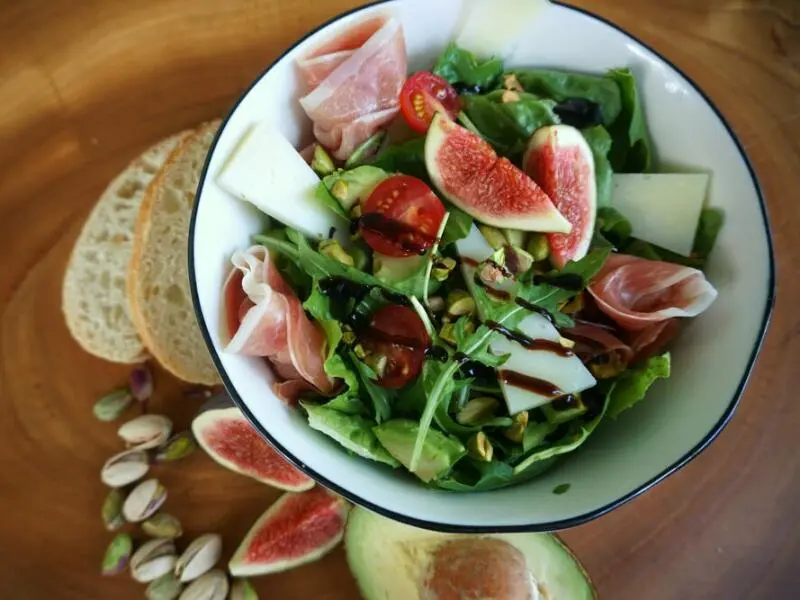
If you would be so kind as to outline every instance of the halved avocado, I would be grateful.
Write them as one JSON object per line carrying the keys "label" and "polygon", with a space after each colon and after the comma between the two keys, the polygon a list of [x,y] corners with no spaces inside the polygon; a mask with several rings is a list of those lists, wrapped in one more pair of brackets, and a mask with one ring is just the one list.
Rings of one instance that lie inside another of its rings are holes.
{"label": "halved avocado", "polygon": [[552,600],[596,600],[597,596],[590,579],[577,559],[555,535],[530,533],[475,536],[440,533],[416,528],[393,521],[357,506],[350,513],[345,535],[345,547],[348,564],[365,600],[418,600],[420,596],[420,584],[425,580],[434,554],[444,543],[472,538],[489,538],[506,542],[521,552],[524,557],[532,582],[538,592],[533,598],[546,598]]}

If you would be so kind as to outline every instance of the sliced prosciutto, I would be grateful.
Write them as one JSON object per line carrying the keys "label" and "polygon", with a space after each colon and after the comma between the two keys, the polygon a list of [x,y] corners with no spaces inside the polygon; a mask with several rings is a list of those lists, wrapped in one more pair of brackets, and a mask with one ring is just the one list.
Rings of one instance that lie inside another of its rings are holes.
{"label": "sliced prosciutto", "polygon": [[315,49],[298,61],[298,66],[311,91],[299,101],[314,124],[314,131],[316,139],[339,159],[347,159],[354,150],[378,130],[392,121],[399,111],[399,97],[407,72],[407,57],[402,27],[397,17],[381,16],[353,25],[334,39]]}
{"label": "sliced prosciutto", "polygon": [[615,254],[610,256],[603,268],[588,288],[599,308],[622,328],[629,331],[641,331],[657,323],[680,317],[694,317],[705,311],[717,297],[717,291],[707,280],[704,274],[699,270],[671,263],[648,260],[632,256]]}
{"label": "sliced prosciutto", "polygon": [[283,381],[274,385],[275,392],[286,401],[294,401],[302,393],[315,390],[325,395],[333,391],[334,383],[326,374],[323,366],[326,349],[326,339],[319,326],[308,318],[296,294],[285,282],[270,258],[267,248],[253,245],[248,251],[234,254],[231,261],[234,268],[225,284],[224,295],[229,341],[225,351],[251,356],[265,357],[272,363],[275,374]]}

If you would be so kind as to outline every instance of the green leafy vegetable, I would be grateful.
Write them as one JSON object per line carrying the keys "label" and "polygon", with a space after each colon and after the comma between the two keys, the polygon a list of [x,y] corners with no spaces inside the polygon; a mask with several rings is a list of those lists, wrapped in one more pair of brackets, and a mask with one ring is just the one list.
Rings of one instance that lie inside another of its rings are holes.
{"label": "green leafy vegetable", "polygon": [[377,375],[371,368],[359,360],[351,353],[350,358],[357,370],[363,387],[372,403],[376,423],[379,424],[391,418],[393,400],[391,391],[377,385]]}
{"label": "green leafy vegetable", "polygon": [[641,368],[626,370],[618,377],[611,393],[607,411],[609,417],[614,418],[640,401],[644,398],[648,390],[657,379],[670,377],[671,370],[671,360],[670,353],[650,358]]}
{"label": "green leafy vegetable", "polygon": [[341,325],[337,319],[332,314],[330,298],[321,292],[318,281],[315,281],[312,287],[312,292],[308,299],[304,302],[303,307],[322,327],[326,336],[327,344],[327,359],[329,359],[334,355],[342,337],[342,330]]}
{"label": "green leafy vegetable", "polygon": [[513,158],[519,157],[525,150],[533,133],[542,126],[557,124],[560,121],[553,110],[556,103],[550,100],[544,100],[530,94],[520,93],[520,101],[504,103],[502,99],[504,91],[498,90],[487,95],[466,96],[462,98],[464,112],[482,137],[488,141],[501,155]]}
{"label": "green leafy vegetable", "polygon": [[599,125],[594,127],[582,130],[583,135],[592,150],[595,168],[595,174],[597,190],[597,201],[598,207],[604,207],[610,205],[612,196],[613,186],[613,171],[608,156],[612,146],[612,139],[605,127]]}
{"label": "green leafy vegetable", "polygon": [[583,98],[596,102],[600,107],[603,117],[603,121],[607,126],[616,121],[622,108],[620,89],[613,79],[602,76],[543,69],[526,69],[512,71],[525,91],[538,96],[551,99],[560,102],[570,98]]}
{"label": "green leafy vegetable", "polygon": [[345,164],[345,169],[352,169],[364,163],[366,159],[378,150],[386,137],[386,132],[383,130],[379,130],[356,148],[347,160]]}
{"label": "green leafy vegetable", "polygon": [[698,227],[693,246],[693,256],[702,259],[706,259],[711,253],[715,245],[719,234],[724,224],[725,218],[724,212],[720,209],[714,208],[706,208],[701,213]]}
{"label": "green leafy vegetable", "polygon": [[387,464],[393,467],[397,467],[401,464],[396,460],[381,446],[372,430],[374,424],[369,420],[360,416],[348,415],[336,410],[308,403],[301,403],[301,407],[307,412],[309,425],[314,429],[319,431],[332,438],[345,448],[359,456],[375,461]]}
{"label": "green leafy vegetable", "polygon": [[450,216],[443,233],[440,245],[444,247],[466,237],[469,233],[473,224],[473,218],[463,211],[457,208],[448,202],[444,202],[447,210]]}
{"label": "green leafy vegetable", "polygon": [[452,84],[472,88],[478,90],[485,91],[497,85],[503,72],[503,61],[495,57],[482,62],[472,53],[459,47],[455,43],[451,43],[437,62],[432,72],[442,77]]}
{"label": "green leafy vegetable", "polygon": [[349,215],[344,209],[339,201],[334,198],[329,189],[322,180],[317,186],[315,190],[315,196],[317,200],[330,210],[344,219],[349,219]]}
{"label": "green leafy vegetable", "polygon": [[352,393],[350,390],[334,398],[323,405],[326,408],[350,415],[357,415],[368,416],[370,412],[357,393]]}
{"label": "green leafy vegetable", "polygon": [[620,248],[624,247],[632,234],[632,227],[629,221],[619,211],[612,207],[606,206],[598,209],[597,214],[596,227],[598,231],[616,247]]}
{"label": "green leafy vegetable", "polygon": [[628,68],[610,70],[607,77],[617,85],[621,95],[621,111],[617,120],[610,125],[610,132],[614,141],[611,151],[610,160],[615,171],[623,173],[636,173],[649,172],[652,167],[652,151],[650,138],[648,133],[642,104],[639,97],[635,77]]}
{"label": "green leafy vegetable", "polygon": [[436,481],[431,484],[437,488],[457,492],[473,492],[494,490],[520,483],[540,475],[556,464],[557,456],[553,458],[537,462],[523,473],[515,474],[513,468],[505,462],[495,461],[489,463],[478,461],[470,458],[460,461],[453,472],[448,478]]}
{"label": "green leafy vegetable", "polygon": [[430,183],[425,162],[425,137],[411,139],[403,143],[389,146],[383,151],[369,164],[390,173],[402,173],[416,177]]}

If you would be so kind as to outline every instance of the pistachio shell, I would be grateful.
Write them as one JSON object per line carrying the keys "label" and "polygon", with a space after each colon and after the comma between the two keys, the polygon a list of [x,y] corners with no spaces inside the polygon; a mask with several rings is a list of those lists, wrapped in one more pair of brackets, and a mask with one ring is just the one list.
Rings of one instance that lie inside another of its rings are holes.
{"label": "pistachio shell", "polygon": [[108,459],[101,470],[101,481],[105,484],[112,487],[122,487],[130,484],[140,479],[146,474],[149,469],[149,458],[145,452],[138,450],[132,450],[117,454]]}
{"label": "pistachio shell", "polygon": [[168,514],[160,513],[154,515],[142,523],[141,527],[145,534],[153,538],[172,539],[179,538],[183,533],[181,525],[177,518]]}
{"label": "pistachio shell", "polygon": [[93,408],[93,413],[96,418],[101,421],[108,422],[116,420],[126,410],[133,400],[133,396],[127,388],[121,388],[113,391],[99,399],[95,404]]}
{"label": "pistachio shell", "polygon": [[222,550],[222,540],[219,534],[206,534],[197,538],[188,546],[175,565],[175,573],[181,582],[188,582],[198,578],[214,567],[220,558]]}
{"label": "pistachio shell", "polygon": [[169,438],[172,428],[172,422],[167,418],[161,415],[148,414],[142,415],[122,425],[118,431],[119,436],[124,440],[129,447],[142,450],[158,447],[166,442]]}
{"label": "pistachio shell", "polygon": [[109,493],[103,503],[101,511],[101,515],[107,531],[114,531],[120,528],[125,522],[122,513],[122,507],[125,497],[124,493],[119,488],[113,488]]}
{"label": "pistachio shell", "polygon": [[140,582],[145,583],[153,581],[164,575],[173,571],[176,559],[175,547],[172,540],[158,539],[146,542],[132,556],[130,562],[131,577]]}
{"label": "pistachio shell", "polygon": [[165,442],[158,450],[156,454],[156,460],[160,462],[179,460],[189,455],[197,448],[197,444],[191,432],[185,431],[174,435]]}
{"label": "pistachio shell", "polygon": [[133,545],[131,537],[127,534],[118,534],[111,542],[108,547],[102,562],[102,575],[114,575],[123,571],[127,565],[131,555]]}
{"label": "pistachio shell", "polygon": [[141,365],[133,370],[129,377],[129,385],[130,391],[134,398],[139,402],[146,402],[152,396],[154,386],[152,374],[145,365]]}
{"label": "pistachio shell", "polygon": [[247,579],[238,579],[233,582],[229,599],[230,600],[258,600],[258,596],[255,590]]}
{"label": "pistachio shell", "polygon": [[229,590],[229,585],[227,577],[223,571],[216,569],[208,572],[191,583],[183,592],[180,596],[178,600],[225,600]]}
{"label": "pistachio shell", "polygon": [[184,585],[180,583],[172,572],[163,575],[150,583],[146,589],[145,594],[147,600],[176,600],[180,594]]}
{"label": "pistachio shell", "polygon": [[157,479],[150,479],[141,483],[131,491],[123,504],[122,511],[123,515],[128,522],[140,522],[150,517],[163,505],[167,495],[166,490]]}

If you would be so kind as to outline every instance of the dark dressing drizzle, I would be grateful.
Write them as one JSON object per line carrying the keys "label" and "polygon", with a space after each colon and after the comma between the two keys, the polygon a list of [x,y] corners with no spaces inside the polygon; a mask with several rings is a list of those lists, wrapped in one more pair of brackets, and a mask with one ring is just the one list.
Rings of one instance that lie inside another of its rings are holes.
{"label": "dark dressing drizzle", "polygon": [[569,394],[568,395],[560,397],[552,401],[551,405],[553,409],[560,411],[568,410],[572,408],[576,408],[578,404],[576,396]]}
{"label": "dark dressing drizzle", "polygon": [[565,394],[557,386],[544,380],[522,374],[514,371],[500,370],[498,373],[498,377],[501,381],[510,386],[520,388],[546,397],[555,398]]}
{"label": "dark dressing drizzle", "polygon": [[567,98],[554,107],[554,111],[564,124],[570,125],[578,129],[582,129],[602,124],[603,120],[602,112],[598,103],[584,98]]}
{"label": "dark dressing drizzle", "polygon": [[516,342],[527,350],[534,351],[545,351],[550,352],[562,357],[569,357],[574,356],[573,351],[563,346],[558,342],[545,339],[534,339],[523,334],[517,331],[511,330],[496,322],[487,320],[486,324],[489,328],[501,334],[506,338]]}
{"label": "dark dressing drizzle", "polygon": [[449,355],[447,351],[444,347],[440,346],[432,346],[427,348],[425,352],[425,357],[444,363],[448,361]]}
{"label": "dark dressing drizzle", "polygon": [[436,241],[435,237],[426,234],[415,227],[394,219],[389,218],[380,213],[375,212],[363,215],[358,221],[359,227],[401,246],[403,250],[421,255],[425,253]]}

